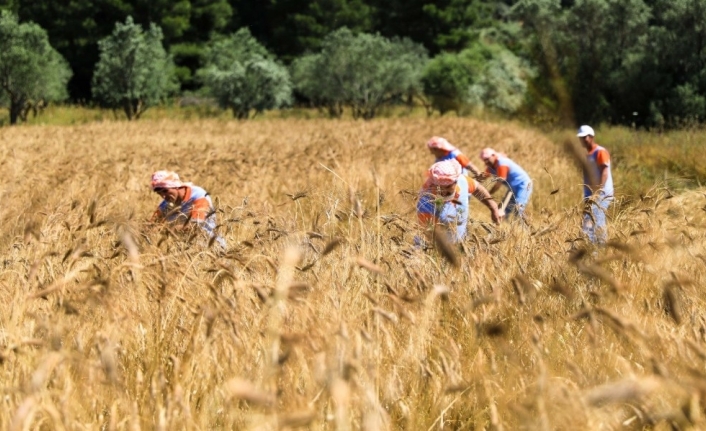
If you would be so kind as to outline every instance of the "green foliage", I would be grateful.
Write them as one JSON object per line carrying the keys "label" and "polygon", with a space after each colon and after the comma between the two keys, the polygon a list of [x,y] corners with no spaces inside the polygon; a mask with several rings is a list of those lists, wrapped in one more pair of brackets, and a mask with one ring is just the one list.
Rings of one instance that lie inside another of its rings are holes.
{"label": "green foliage", "polygon": [[652,16],[648,42],[649,55],[645,56],[641,65],[644,78],[638,83],[647,92],[650,116],[646,119],[649,124],[675,126],[693,122],[703,122],[706,118],[704,103],[706,93],[706,0],[652,0]]}
{"label": "green foliage", "polygon": [[151,106],[158,104],[177,89],[173,71],[174,65],[162,46],[162,32],[158,26],[152,24],[146,32],[128,16],[124,25],[117,22],[113,34],[99,42],[100,58],[96,65],[93,81],[93,94],[95,99],[105,106],[115,109],[122,109],[129,120],[137,119]]}
{"label": "green foliage", "polygon": [[481,50],[479,57],[487,58],[486,62],[482,64],[478,78],[469,88],[469,102],[473,105],[504,114],[512,114],[518,111],[525,101],[528,87],[528,80],[534,76],[534,71],[529,64],[508,50],[498,45],[487,45],[483,43],[476,43],[467,51]]}
{"label": "green foliage", "polygon": [[358,0],[312,0],[306,10],[292,15],[293,27],[298,29],[296,36],[300,49],[313,51],[321,48],[321,43],[326,36],[341,27],[347,27],[356,32],[369,32],[372,28],[372,9],[364,1]]}
{"label": "green foliage", "polygon": [[154,22],[162,31],[164,36],[169,40],[176,39],[183,35],[190,27],[191,4],[189,0],[136,0],[132,2],[131,15],[141,18],[150,22],[140,22],[145,25]]}
{"label": "green foliage", "polygon": [[227,0],[192,0],[191,5],[192,10],[191,19],[191,25],[188,31],[194,33],[193,39],[199,39],[203,40],[213,32],[224,31],[230,22],[233,15],[233,9]]}
{"label": "green foliage", "polygon": [[128,11],[142,24],[146,26],[151,22],[155,23],[162,29],[165,40],[168,44],[175,43],[206,41],[212,32],[224,30],[228,24],[233,14],[233,10],[227,0],[122,0],[130,6]]}
{"label": "green foliage", "polygon": [[432,107],[440,111],[442,115],[449,111],[459,112],[466,101],[467,93],[478,71],[474,69],[472,64],[463,56],[451,53],[441,53],[431,60],[425,70],[422,79],[425,94],[430,97]]}
{"label": "green foliage", "polygon": [[444,49],[460,50],[476,39],[478,29],[493,25],[493,2],[461,0],[448,0],[439,2],[431,2],[423,6],[423,10],[428,16],[431,22],[443,30],[439,32],[434,41],[439,48]]}
{"label": "green foliage", "polygon": [[169,52],[176,66],[176,74],[182,90],[192,91],[198,89],[199,84],[195,77],[196,71],[203,66],[202,58],[206,43],[213,33],[224,31],[232,18],[233,11],[227,0],[130,0],[133,16],[137,17],[139,23],[146,27],[150,24],[149,20],[156,23],[163,31],[165,46],[169,47]]}
{"label": "green foliage", "polygon": [[[330,55],[324,59],[322,50],[330,34],[345,26],[354,34],[377,34],[390,39],[408,38],[438,57],[425,72],[426,96],[413,84],[405,94],[408,101],[415,93],[428,109],[432,104],[441,111],[465,109],[475,106],[506,113],[515,112],[519,103],[524,116],[562,120],[566,124],[607,122],[653,126],[677,126],[685,123],[706,121],[706,0],[261,0],[96,0],[38,1],[0,0],[0,10],[14,11],[22,22],[33,22],[46,30],[51,45],[68,61],[74,74],[67,85],[72,100],[87,102],[92,96],[90,86],[99,56],[98,41],[110,35],[116,22],[123,22],[130,15],[146,29],[153,22],[163,31],[163,42],[176,66],[174,73],[184,91],[198,92],[203,80],[197,79],[196,71],[205,67],[206,43],[218,36],[246,26],[259,43],[292,67],[299,94],[320,106],[328,106],[333,114],[339,113],[343,104],[353,106],[357,116],[375,115],[368,107],[376,105],[377,95],[362,101],[343,91],[334,97],[335,88],[320,88],[312,76],[324,74],[312,63],[348,60]],[[481,62],[454,56],[480,45],[501,47],[514,55],[493,48],[491,57]],[[387,91],[385,100],[399,100],[398,91]],[[350,60],[351,67],[367,67]]]}
{"label": "green foliage", "polygon": [[[550,13],[535,6],[528,18],[528,39],[533,41],[537,59],[542,71],[534,84],[545,94],[552,94],[558,100],[562,90],[566,96],[563,103],[557,103],[557,108],[572,113],[570,122],[605,122],[654,126],[676,126],[703,121],[706,117],[705,107],[706,85],[704,70],[706,63],[706,52],[703,47],[706,40],[706,1],[648,1],[636,0],[623,2],[600,0],[586,0],[560,10],[556,3]],[[561,89],[547,85],[550,79],[561,84]],[[521,1],[522,6],[540,1],[529,2]]]}
{"label": "green foliage", "polygon": [[501,45],[477,41],[459,54],[443,53],[432,59],[423,74],[424,92],[431,98],[432,106],[443,114],[449,111],[461,112],[467,107],[473,107],[477,109],[484,109],[505,114],[514,114],[524,103],[528,87],[527,83],[534,73],[529,64]]}
{"label": "green foliage", "polygon": [[373,31],[375,11],[370,0],[266,0],[255,2],[248,0],[229,0],[235,11],[232,28],[247,27],[256,38],[270,48],[283,61],[289,62],[306,53],[320,50],[323,39],[330,33],[345,26],[357,32],[368,32]]}
{"label": "green foliage", "polygon": [[234,116],[240,119],[248,119],[253,109],[256,115],[268,109],[280,108],[291,103],[292,85],[288,70],[276,61],[272,55],[260,44],[255,40],[247,29],[243,28],[230,36],[215,38],[207,49],[205,59],[205,67],[199,70],[197,74],[204,84],[207,92],[217,99],[221,107],[232,110]]}
{"label": "green foliage", "polygon": [[72,74],[64,58],[50,45],[45,31],[37,25],[32,23],[19,23],[17,17],[8,11],[1,11],[0,16],[0,99],[9,105],[10,117],[10,124],[16,124],[19,119],[26,119],[27,109],[36,108],[38,103],[63,100],[67,97],[66,84]]}
{"label": "green foliage", "polygon": [[308,54],[295,59],[290,68],[291,75],[296,91],[308,99],[315,106],[321,106],[327,104],[326,92],[321,82],[317,81],[317,75],[321,73],[317,70],[322,62],[322,54],[318,53],[316,54]]}
{"label": "green foliage", "polygon": [[68,61],[74,74],[68,85],[71,98],[75,101],[88,101],[91,97],[91,84],[93,71],[98,60],[98,49],[97,42],[111,33],[116,22],[124,20],[130,12],[130,5],[127,1],[119,0],[73,0],[68,2],[64,1],[22,1],[18,13],[21,20],[34,22],[46,29],[51,43]]}
{"label": "green foliage", "polygon": [[[97,42],[111,34],[116,22],[124,22],[128,16],[133,16],[135,21],[147,29],[152,22],[162,29],[164,36],[163,43],[168,49],[177,44],[192,44],[201,45],[210,39],[211,33],[224,31],[231,24],[233,12],[228,0],[106,0],[30,1],[4,0],[10,4],[17,3],[17,13],[22,21],[33,21],[46,29],[52,44],[69,62],[74,72],[74,76],[68,85],[72,100],[87,101],[92,97],[91,89],[92,77],[99,55]],[[190,57],[174,58],[186,78],[184,84],[186,89],[193,89],[194,82],[188,78],[199,67],[198,58]],[[0,0],[1,9],[4,1]]]}
{"label": "green foliage", "polygon": [[343,28],[325,37],[320,53],[304,57],[293,64],[293,74],[297,91],[315,103],[328,106],[332,115],[341,115],[340,106],[347,105],[352,107],[354,118],[372,119],[383,104],[419,92],[422,72],[427,61],[426,51],[423,47],[408,40],[388,39],[379,35],[363,34],[356,35],[349,29]]}
{"label": "green foliage", "polygon": [[[257,39],[268,45],[283,61],[289,61],[307,52],[318,50],[324,37],[341,26],[348,26],[359,31],[370,31],[372,12],[364,0],[282,0],[256,3],[244,0],[235,2],[238,12],[242,15],[238,21],[239,26],[249,28]],[[264,16],[269,17],[266,21],[261,18]],[[270,25],[277,22],[280,25]]]}
{"label": "green foliage", "polygon": [[375,19],[376,23],[375,30],[386,36],[408,37],[416,42],[423,44],[431,53],[437,54],[443,51],[448,52],[457,52],[467,47],[469,43],[477,39],[478,31],[484,28],[495,27],[499,24],[507,7],[506,2],[490,0],[370,0],[376,11]]}
{"label": "green foliage", "polygon": [[172,45],[169,51],[172,58],[176,66],[175,71],[176,76],[180,84],[182,90],[192,91],[197,89],[200,85],[197,79],[195,79],[195,71],[199,69],[202,65],[205,52],[205,46],[201,44],[191,43],[184,43]]}
{"label": "green foliage", "polygon": [[20,7],[19,0],[0,0],[0,10],[6,10],[16,15]]}

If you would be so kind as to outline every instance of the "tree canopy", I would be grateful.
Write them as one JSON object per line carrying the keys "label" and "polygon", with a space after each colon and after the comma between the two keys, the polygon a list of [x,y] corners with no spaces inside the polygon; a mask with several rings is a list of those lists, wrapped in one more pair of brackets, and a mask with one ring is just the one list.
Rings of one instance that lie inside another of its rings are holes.
{"label": "tree canopy", "polygon": [[292,86],[289,73],[285,67],[277,62],[267,49],[255,40],[247,29],[244,28],[228,37],[215,37],[205,53],[205,67],[198,71],[198,75],[203,82],[208,93],[218,100],[221,107],[232,110],[234,116],[240,119],[249,118],[251,112],[260,113],[268,109],[280,108],[291,103]]}
{"label": "tree canopy", "polygon": [[374,117],[381,106],[390,101],[414,92],[420,88],[421,74],[427,61],[427,53],[423,47],[406,39],[398,40],[391,40],[381,36],[363,33],[356,35],[349,29],[343,28],[328,35],[324,40],[320,52],[302,57],[293,64],[296,88],[303,95],[313,101],[322,103],[329,107],[329,112],[334,115],[340,114],[340,107],[346,105],[352,108],[354,116],[367,119]]}

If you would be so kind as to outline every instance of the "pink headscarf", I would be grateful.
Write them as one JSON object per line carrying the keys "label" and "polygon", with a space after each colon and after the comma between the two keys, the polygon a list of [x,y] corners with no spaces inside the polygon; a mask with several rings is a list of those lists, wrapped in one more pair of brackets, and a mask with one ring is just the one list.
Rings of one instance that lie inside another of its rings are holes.
{"label": "pink headscarf", "polygon": [[451,152],[457,149],[446,140],[446,139],[442,137],[434,136],[427,143],[427,147],[431,149],[432,148],[440,149],[444,151]]}
{"label": "pink headscarf", "polygon": [[480,158],[483,160],[490,158],[492,156],[497,154],[495,150],[491,148],[485,148],[481,151],[480,156]]}
{"label": "pink headscarf", "polygon": [[447,186],[455,183],[462,173],[462,167],[455,159],[434,163],[428,171],[428,175],[427,184],[437,186]]}
{"label": "pink headscarf", "polygon": [[151,186],[153,190],[159,188],[177,188],[182,187],[186,185],[186,183],[182,182],[179,177],[177,173],[172,171],[161,170],[153,173],[151,180]]}

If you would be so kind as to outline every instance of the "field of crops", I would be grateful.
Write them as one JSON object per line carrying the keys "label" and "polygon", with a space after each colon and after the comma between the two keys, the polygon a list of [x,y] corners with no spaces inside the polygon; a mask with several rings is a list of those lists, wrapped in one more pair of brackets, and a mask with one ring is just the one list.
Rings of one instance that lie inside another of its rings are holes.
{"label": "field of crops", "polygon": [[[628,168],[615,165],[617,200],[610,213],[608,248],[595,250],[580,235],[581,174],[564,148],[537,132],[512,123],[485,123],[468,118],[407,119],[369,121],[272,119],[250,122],[216,120],[103,122],[72,126],[29,126],[0,128],[1,259],[0,286],[0,429],[208,430],[213,429],[411,430],[472,429],[516,430],[681,429],[706,427],[706,308],[701,289],[706,284],[706,196],[698,190],[676,193],[661,183],[635,191],[626,187]],[[425,169],[434,161],[423,145],[431,135],[443,135],[478,163],[477,151],[489,145],[518,161],[535,180],[530,229],[512,225],[491,226],[485,206],[472,201],[469,237],[459,253],[460,267],[455,267],[437,253],[411,247],[417,229],[414,205]],[[229,246],[224,252],[197,234],[180,233],[147,222],[160,200],[148,187],[151,172],[168,168],[209,191],[217,208],[218,230]]]}

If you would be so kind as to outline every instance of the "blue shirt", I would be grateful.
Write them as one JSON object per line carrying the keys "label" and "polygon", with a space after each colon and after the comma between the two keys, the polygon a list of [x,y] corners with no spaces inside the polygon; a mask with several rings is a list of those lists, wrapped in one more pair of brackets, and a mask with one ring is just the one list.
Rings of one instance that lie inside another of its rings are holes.
{"label": "blue shirt", "polygon": [[487,169],[488,172],[499,177],[504,178],[510,188],[515,195],[520,194],[522,190],[527,190],[531,180],[527,172],[512,160],[506,157],[498,156],[495,165]]}

